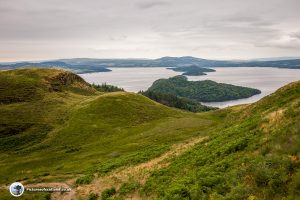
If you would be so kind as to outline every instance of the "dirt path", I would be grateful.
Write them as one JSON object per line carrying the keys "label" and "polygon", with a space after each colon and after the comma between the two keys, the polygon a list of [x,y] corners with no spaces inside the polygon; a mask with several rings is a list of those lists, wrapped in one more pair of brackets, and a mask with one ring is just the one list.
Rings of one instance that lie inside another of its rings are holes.
{"label": "dirt path", "polygon": [[[183,143],[173,145],[169,151],[165,153],[158,157],[148,161],[134,166],[126,167],[117,170],[107,176],[96,178],[90,185],[79,186],[76,190],[77,195],[82,197],[86,197],[90,192],[101,194],[102,191],[109,188],[114,187],[117,189],[121,186],[121,184],[130,181],[128,180],[133,180],[143,185],[151,173],[153,171],[165,167],[169,165],[169,161],[170,159],[179,155],[190,149],[193,146],[207,139],[209,137],[198,137],[189,140]],[[137,193],[136,193],[131,196],[127,199],[141,199]]]}
{"label": "dirt path", "polygon": [[[79,186],[77,188],[73,187],[76,180],[71,179],[65,183],[60,183],[56,182],[50,183],[25,184],[25,187],[39,187],[62,188],[71,188],[71,191],[62,193],[60,192],[53,192],[51,196],[51,200],[69,200],[86,199],[90,193],[98,193],[100,197],[102,191],[109,188],[114,187],[118,190],[122,183],[127,183],[130,179],[143,185],[151,173],[155,170],[168,166],[170,163],[170,159],[180,155],[188,150],[195,145],[207,139],[209,137],[196,137],[181,143],[175,144],[170,148],[170,150],[158,157],[143,163],[133,166],[129,166],[120,168],[111,173],[111,175],[96,178],[91,184]],[[136,191],[135,193],[127,197],[127,199],[133,199],[135,200],[142,199]]]}

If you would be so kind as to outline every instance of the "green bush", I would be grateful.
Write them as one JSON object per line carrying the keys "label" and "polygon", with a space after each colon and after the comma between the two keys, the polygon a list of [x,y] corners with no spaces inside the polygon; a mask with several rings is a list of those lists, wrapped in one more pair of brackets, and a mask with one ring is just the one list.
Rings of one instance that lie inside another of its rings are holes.
{"label": "green bush", "polygon": [[140,185],[139,183],[135,182],[128,182],[130,183],[126,183],[122,184],[119,190],[120,195],[124,195],[132,192],[136,190]]}
{"label": "green bush", "polygon": [[98,198],[98,194],[96,193],[90,193],[88,197],[88,200],[97,200]]}
{"label": "green bush", "polygon": [[101,196],[102,200],[106,200],[110,198],[111,197],[116,194],[116,190],[113,186],[112,188],[106,189],[101,193]]}
{"label": "green bush", "polygon": [[80,185],[85,184],[90,184],[94,178],[94,176],[92,175],[87,175],[80,177],[76,180],[76,184]]}

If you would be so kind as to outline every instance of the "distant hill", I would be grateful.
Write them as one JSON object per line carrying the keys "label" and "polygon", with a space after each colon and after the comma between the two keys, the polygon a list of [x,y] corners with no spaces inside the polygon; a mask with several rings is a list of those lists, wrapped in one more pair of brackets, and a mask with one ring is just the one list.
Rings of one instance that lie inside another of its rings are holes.
{"label": "distant hill", "polygon": [[[270,67],[283,68],[300,69],[300,59],[275,60],[271,61],[258,61],[254,60],[246,61],[237,61],[215,60],[204,59],[188,56],[182,57],[164,57],[156,59],[105,59],[83,58],[64,59],[42,62],[22,62],[14,63],[0,64],[0,69],[11,69],[32,67],[47,68],[60,68],[70,70],[76,73],[103,72],[107,72],[112,70],[106,68],[113,67],[175,67],[185,67],[196,66],[201,68],[220,67]],[[201,71],[197,73],[201,76]],[[196,73],[197,72],[192,72],[192,75]]]}
{"label": "distant hill", "polygon": [[182,97],[184,97],[202,102],[224,101],[238,99],[242,98],[246,98],[260,93],[260,90],[244,87],[236,86],[228,84],[214,82],[209,80],[199,81],[188,81],[185,76],[177,76],[167,79],[160,79],[154,82],[150,88],[146,91],[151,91],[156,92],[176,95]]}
{"label": "distant hill", "polygon": [[268,61],[252,61],[242,62],[228,63],[224,63],[218,66],[221,67],[268,67],[283,68],[296,69],[300,69],[300,59],[295,59],[293,60],[286,60]]}
{"label": "distant hill", "polygon": [[300,69],[300,59],[287,59],[285,60],[281,59],[277,61],[275,57],[274,60],[262,61],[250,61],[252,60],[246,61],[215,60],[205,59],[188,56],[181,57],[164,57],[156,59],[92,59],[86,58],[64,59],[61,61],[71,64],[81,64],[93,66],[98,66],[100,65],[110,67],[182,67],[194,65],[200,67],[208,67],[206,68],[213,67],[268,67],[287,68],[291,68]]}
{"label": "distant hill", "polygon": [[0,70],[12,69],[25,68],[54,68],[68,70],[72,71],[76,73],[80,73],[99,72],[108,72],[112,70],[106,68],[102,66],[93,66],[82,64],[83,65],[68,64],[64,62],[60,61],[47,61],[45,62],[34,63],[32,62],[24,62],[9,64],[0,64]]}

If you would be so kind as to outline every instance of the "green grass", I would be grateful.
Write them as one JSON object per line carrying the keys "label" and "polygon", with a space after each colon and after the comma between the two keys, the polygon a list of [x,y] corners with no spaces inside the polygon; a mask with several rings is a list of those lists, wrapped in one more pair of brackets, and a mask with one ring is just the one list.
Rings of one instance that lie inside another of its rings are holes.
{"label": "green grass", "polygon": [[249,106],[243,106],[218,111],[230,113],[225,118],[223,126],[215,130],[211,135],[210,139],[203,144],[198,145],[186,153],[172,160],[172,164],[166,168],[153,172],[151,176],[147,181],[143,189],[144,195],[151,195],[155,198],[162,199],[207,199],[211,198],[220,199],[246,199],[252,196],[256,199],[294,199],[299,193],[295,188],[299,187],[299,175],[300,167],[299,163],[300,139],[300,100],[300,82],[286,86],[267,98],[266,97],[257,103]]}
{"label": "green grass", "polygon": [[[300,122],[300,82],[292,84],[252,105],[239,106],[203,113],[191,113],[163,106],[141,95],[124,92],[100,93],[75,75],[60,70],[34,69],[9,71],[0,72],[0,85],[4,91],[20,87],[31,88],[34,92],[29,95],[16,92],[12,97],[17,97],[18,101],[2,101],[0,107],[0,185],[8,185],[17,180],[25,183],[58,182],[76,178],[78,185],[92,182],[95,174],[103,176],[118,168],[137,164],[159,156],[165,152],[174,144],[196,136],[210,136],[207,140],[180,156],[172,159],[170,165],[153,172],[144,185],[123,184],[115,196],[121,198],[120,192],[124,195],[139,190],[144,195],[159,199],[244,199],[254,196],[258,199],[295,199],[299,194],[300,136],[299,132]],[[47,198],[47,194],[36,194],[26,193],[22,199],[30,199]],[[9,199],[10,195],[7,190],[0,189],[0,199]],[[0,93],[3,100],[9,93]],[[26,84],[12,84],[19,81]]]}
{"label": "green grass", "polygon": [[21,197],[13,197],[10,193],[8,189],[0,189],[0,199],[7,200],[13,200],[17,199],[26,200],[50,200],[50,193],[42,192],[24,192]]}
{"label": "green grass", "polygon": [[[206,135],[210,129],[219,124],[219,119],[209,116],[205,117],[200,115],[184,112],[161,105],[141,95],[123,92],[85,94],[87,93],[83,91],[79,92],[70,89],[69,85],[63,85],[63,90],[42,93],[42,98],[31,100],[27,102],[17,102],[0,105],[1,115],[1,128],[0,171],[0,184],[8,184],[17,180],[26,180],[26,182],[60,181],[73,177],[81,177],[83,173],[87,175],[96,172],[100,174],[107,173],[121,166],[137,164],[162,154],[173,144],[197,135]],[[37,76],[40,81],[47,83],[45,78],[42,71],[42,77]],[[53,76],[58,76],[60,71],[56,71]],[[24,72],[26,76],[29,72],[25,70]],[[36,75],[27,75],[31,78]],[[29,125],[23,128],[23,124]],[[43,177],[45,173],[50,175]],[[90,92],[89,88],[85,89]]]}

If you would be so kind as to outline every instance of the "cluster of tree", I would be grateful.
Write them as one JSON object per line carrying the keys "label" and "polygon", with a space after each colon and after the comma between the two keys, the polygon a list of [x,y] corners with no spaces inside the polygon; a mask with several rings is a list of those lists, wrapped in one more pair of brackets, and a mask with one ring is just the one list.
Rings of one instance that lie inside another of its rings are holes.
{"label": "cluster of tree", "polygon": [[124,91],[124,89],[122,88],[116,87],[118,86],[109,85],[105,83],[100,84],[102,85],[92,84],[92,87],[101,92],[113,92],[120,91]]}
{"label": "cluster of tree", "polygon": [[233,100],[237,99],[246,98],[253,96],[253,95],[261,93],[261,91],[257,89],[250,88],[221,83],[218,83],[210,80],[198,81],[188,81],[185,76],[179,75],[181,76],[177,76],[167,79],[160,79],[154,82],[152,86],[146,91],[150,91],[160,93],[170,94],[191,99],[202,102],[212,102]]}
{"label": "cluster of tree", "polygon": [[177,96],[172,94],[164,93],[149,91],[144,91],[146,92],[140,91],[139,93],[157,102],[170,107],[174,107],[180,109],[186,110],[192,112],[200,112],[212,110],[217,108],[205,106],[198,102],[187,98]]}

